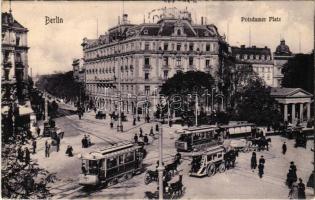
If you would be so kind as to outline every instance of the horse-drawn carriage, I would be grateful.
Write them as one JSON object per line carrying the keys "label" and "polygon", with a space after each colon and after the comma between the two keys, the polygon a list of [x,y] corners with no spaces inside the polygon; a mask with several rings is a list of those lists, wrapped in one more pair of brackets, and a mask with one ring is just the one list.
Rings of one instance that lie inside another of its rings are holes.
{"label": "horse-drawn carriage", "polygon": [[[174,173],[179,171],[178,170],[177,168],[180,163],[180,158],[178,159],[175,155],[175,158],[172,163],[165,165],[165,168],[163,172],[163,176],[166,181],[172,180],[170,179],[176,174]],[[148,184],[155,181],[158,181],[158,174],[157,167],[159,166],[159,162],[157,162],[157,165],[156,170],[147,170],[146,174],[145,175],[145,184]],[[164,163],[163,164],[164,166]]]}
{"label": "horse-drawn carriage", "polygon": [[301,131],[302,132],[297,133],[295,137],[295,147],[302,147],[306,148],[307,141],[307,137],[305,132]]}
{"label": "horse-drawn carriage", "polygon": [[226,170],[227,167],[233,166],[235,165],[236,157],[236,152],[233,150],[227,150],[223,145],[219,145],[207,149],[204,151],[196,152],[192,157],[190,176],[195,176],[199,177],[206,176],[213,176],[218,170],[221,174],[222,173]]}
{"label": "horse-drawn carriage", "polygon": [[101,111],[97,111],[95,118],[98,119],[106,119],[106,113],[104,113],[104,112],[100,110]]}
{"label": "horse-drawn carriage", "polygon": [[64,133],[60,128],[56,127],[54,122],[52,123],[45,122],[44,125],[43,136],[46,137],[50,137],[52,139],[51,144],[53,145],[57,145],[58,142],[56,141],[59,141],[59,143],[62,138],[63,138],[64,134]]}

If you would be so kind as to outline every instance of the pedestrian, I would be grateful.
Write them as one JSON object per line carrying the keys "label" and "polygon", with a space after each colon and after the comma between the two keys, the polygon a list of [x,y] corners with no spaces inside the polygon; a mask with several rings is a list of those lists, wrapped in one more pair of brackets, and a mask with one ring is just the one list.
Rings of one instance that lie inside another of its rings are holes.
{"label": "pedestrian", "polygon": [[292,160],[290,163],[290,170],[291,168],[296,175],[296,170],[297,170],[296,166]]}
{"label": "pedestrian", "polygon": [[137,117],[138,121],[140,121],[140,116]]}
{"label": "pedestrian", "polygon": [[50,148],[51,146],[49,142],[47,141],[49,140],[46,140],[45,145],[45,157],[49,157],[50,155]]}
{"label": "pedestrian", "polygon": [[30,152],[28,148],[26,146],[25,149],[25,163],[27,166],[30,162]]}
{"label": "pedestrian", "polygon": [[40,131],[41,131],[39,127],[36,128],[36,129],[38,137],[40,137]]}
{"label": "pedestrian", "polygon": [[85,148],[85,138],[83,137],[81,141],[82,145],[82,148]]}
{"label": "pedestrian", "polygon": [[287,150],[286,142],[284,142],[282,146],[282,152],[284,156]]}
{"label": "pedestrian", "polygon": [[113,122],[111,120],[110,125],[110,127],[113,128]]}
{"label": "pedestrian", "polygon": [[155,129],[156,132],[159,132],[159,128],[158,124],[156,124]]}
{"label": "pedestrian", "polygon": [[138,139],[137,132],[134,137],[134,142],[137,143],[138,143]]}
{"label": "pedestrian", "polygon": [[19,146],[17,152],[17,158],[21,163],[23,160],[24,152],[22,150],[21,146]]}
{"label": "pedestrian", "polygon": [[37,153],[36,152],[37,143],[35,139],[34,138],[32,142],[33,154]]}
{"label": "pedestrian", "polygon": [[306,199],[305,190],[305,185],[302,180],[303,179],[299,178],[298,189],[298,199]]}
{"label": "pedestrian", "polygon": [[73,149],[71,145],[68,145],[66,150],[66,154],[70,157],[74,156],[73,155]]}
{"label": "pedestrian", "polygon": [[290,189],[289,196],[288,194],[289,199],[298,199],[298,186],[296,182],[294,182],[290,188]]}
{"label": "pedestrian", "polygon": [[56,138],[56,151],[59,152],[60,148],[60,138],[58,135]]}
{"label": "pedestrian", "polygon": [[141,127],[140,127],[139,131],[142,136],[143,132],[143,131]]}
{"label": "pedestrian", "polygon": [[251,162],[251,168],[254,173],[255,168],[256,170],[257,164],[256,152],[254,152],[252,153]]}
{"label": "pedestrian", "polygon": [[136,124],[136,118],[133,118],[133,126],[137,125]]}
{"label": "pedestrian", "polygon": [[259,176],[261,179],[264,173],[264,164],[263,163],[259,163],[258,168],[259,172],[258,170]]}
{"label": "pedestrian", "polygon": [[143,139],[144,143],[147,145],[149,140],[147,135],[146,133]]}
{"label": "pedestrian", "polygon": [[178,150],[175,156],[175,163],[180,164],[181,160],[181,154],[179,152]]}
{"label": "pedestrian", "polygon": [[142,138],[143,136],[143,134],[141,130],[139,136],[140,137]]}
{"label": "pedestrian", "polygon": [[153,135],[154,137],[153,127],[151,127],[150,132],[149,136],[150,135]]}
{"label": "pedestrian", "polygon": [[265,163],[265,160],[263,154],[259,160],[259,165],[261,162],[264,166]]}

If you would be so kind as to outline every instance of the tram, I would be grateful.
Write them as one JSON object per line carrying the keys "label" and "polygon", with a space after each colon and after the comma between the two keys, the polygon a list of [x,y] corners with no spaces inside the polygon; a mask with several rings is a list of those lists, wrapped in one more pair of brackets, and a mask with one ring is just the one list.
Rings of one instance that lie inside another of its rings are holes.
{"label": "tram", "polygon": [[141,172],[142,167],[143,155],[143,151],[142,147],[129,142],[125,143],[117,144],[112,146],[98,151],[94,151],[82,156],[82,172],[79,176],[79,184],[85,186],[95,186],[103,184],[110,186],[116,183],[132,178],[136,174]]}
{"label": "tram", "polygon": [[220,130],[220,132],[223,132],[224,136],[229,138],[232,137],[243,137],[252,136],[252,137],[256,134],[257,130],[256,129],[256,125],[252,123],[235,123],[237,124],[233,124],[223,125],[219,126]]}
{"label": "tram", "polygon": [[219,129],[217,126],[211,125],[205,125],[203,126],[186,128],[182,130],[178,131],[175,132],[179,134],[179,138],[175,141],[175,148],[179,151],[186,151],[188,152],[200,150],[217,144],[224,141],[220,141],[219,134]]}

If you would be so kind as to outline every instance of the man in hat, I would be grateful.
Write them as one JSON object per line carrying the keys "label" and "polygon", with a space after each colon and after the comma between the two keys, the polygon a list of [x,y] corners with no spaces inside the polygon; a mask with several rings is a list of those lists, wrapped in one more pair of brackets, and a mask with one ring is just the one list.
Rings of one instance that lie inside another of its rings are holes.
{"label": "man in hat", "polygon": [[305,190],[305,185],[302,180],[303,179],[299,178],[298,189],[298,199],[306,199]]}
{"label": "man in hat", "polygon": [[263,163],[262,164],[264,165],[265,164],[265,160],[263,154],[259,160],[259,164]]}
{"label": "man in hat", "polygon": [[282,146],[282,152],[284,156],[287,150],[286,142],[284,142]]}

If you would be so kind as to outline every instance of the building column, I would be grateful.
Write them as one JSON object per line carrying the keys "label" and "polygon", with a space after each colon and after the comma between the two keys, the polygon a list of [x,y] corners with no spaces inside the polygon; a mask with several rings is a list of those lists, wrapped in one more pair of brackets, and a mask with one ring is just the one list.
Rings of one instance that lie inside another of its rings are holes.
{"label": "building column", "polygon": [[307,120],[309,120],[311,116],[310,113],[310,103],[307,103]]}
{"label": "building column", "polygon": [[300,118],[300,122],[303,122],[303,108],[304,106],[302,102],[300,105],[300,115],[299,113],[300,117],[298,118]]}
{"label": "building column", "polygon": [[292,125],[295,121],[295,111],[296,113],[295,108],[295,104],[292,104],[292,112],[291,117],[292,115],[291,120]]}
{"label": "building column", "polygon": [[288,121],[288,105],[286,104],[284,104],[284,121]]}

